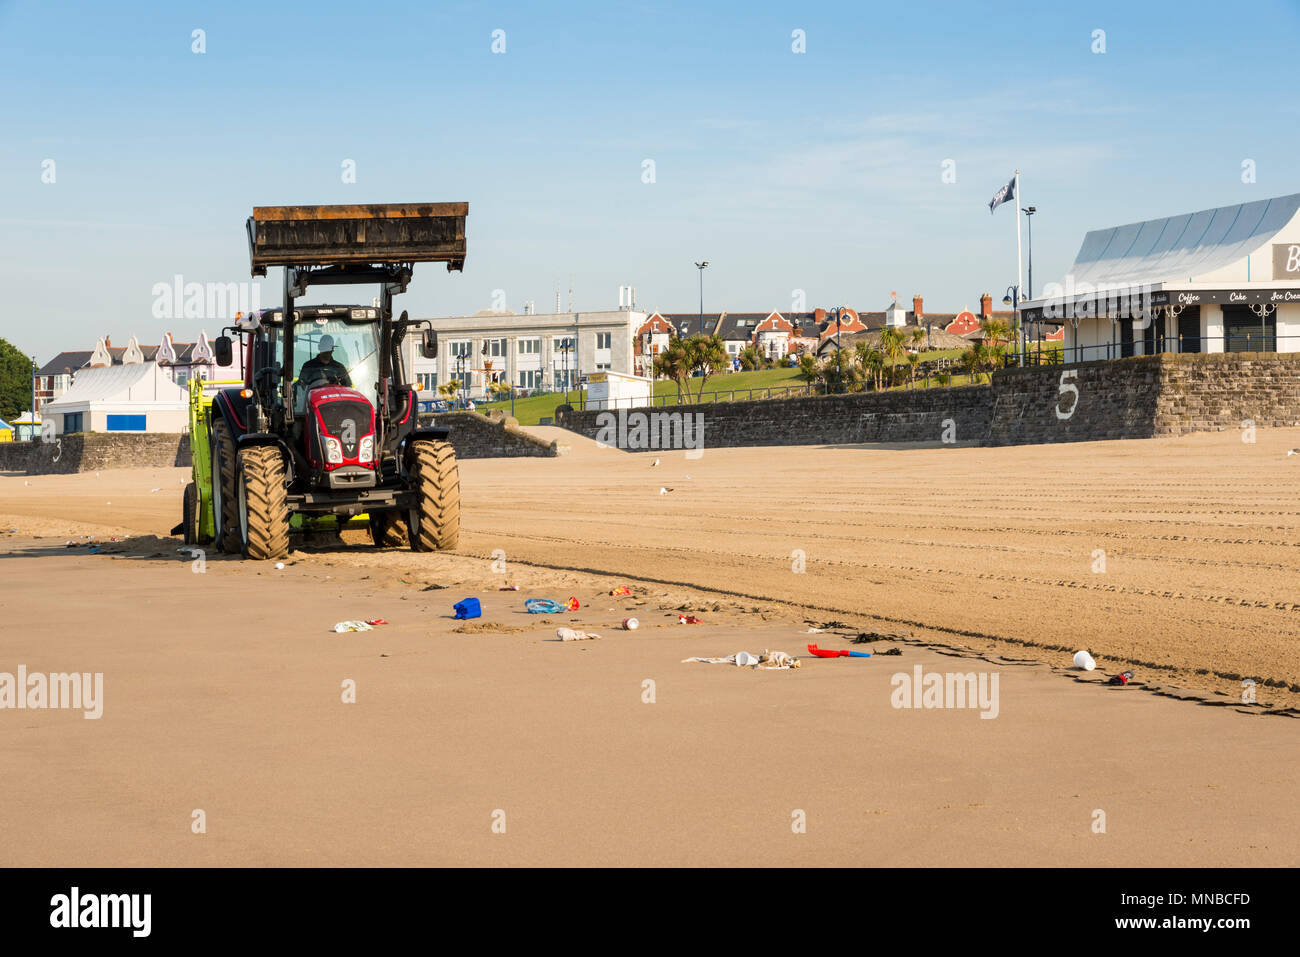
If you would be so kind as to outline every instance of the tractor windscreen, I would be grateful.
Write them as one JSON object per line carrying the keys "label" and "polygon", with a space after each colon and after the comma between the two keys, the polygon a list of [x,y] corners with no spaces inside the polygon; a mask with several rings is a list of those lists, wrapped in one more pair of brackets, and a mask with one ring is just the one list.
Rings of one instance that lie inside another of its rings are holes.
{"label": "tractor windscreen", "polygon": [[[378,406],[376,387],[379,378],[378,327],[375,323],[349,323],[338,319],[320,320],[307,319],[296,322],[294,329],[293,370],[296,383],[295,412],[300,414],[305,406],[306,391],[319,385],[346,384],[365,395],[373,405]],[[323,340],[332,350],[323,355],[319,349]],[[346,380],[338,375],[339,367],[346,372]]]}

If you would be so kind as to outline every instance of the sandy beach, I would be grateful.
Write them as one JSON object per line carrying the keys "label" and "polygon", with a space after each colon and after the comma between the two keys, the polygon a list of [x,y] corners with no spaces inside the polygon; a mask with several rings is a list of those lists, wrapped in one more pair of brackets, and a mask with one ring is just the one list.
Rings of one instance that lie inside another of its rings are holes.
{"label": "sandy beach", "polygon": [[[1297,430],[1273,430],[1247,445],[1233,432],[1164,440],[1007,448],[792,448],[625,454],[555,430],[571,451],[558,459],[463,460],[463,536],[453,555],[340,547],[294,553],[282,568],[209,554],[200,574],[167,531],[177,522],[184,469],[127,470],[66,476],[0,475],[0,553],[5,557],[0,672],[103,672],[103,717],[90,721],[74,710],[3,710],[1,848],[7,865],[831,864],[850,865],[1292,865],[1300,861],[1296,705],[1300,703],[1300,596],[1295,587]],[[997,718],[971,708],[895,708],[893,675],[921,671],[998,676]],[[681,660],[770,648],[800,656],[799,670],[762,672]],[[576,614],[528,616],[522,599],[575,595],[585,606]],[[450,605],[472,594],[484,603],[480,625],[459,632]],[[871,659],[810,659],[806,643],[875,653]],[[352,617],[389,621],[371,632],[334,634],[332,624]],[[1067,668],[1076,649],[1090,649],[1099,669],[1086,675]],[[598,641],[557,642],[560,625],[600,632]],[[1126,688],[1103,683],[1124,668],[1136,676]],[[1245,678],[1255,679],[1256,704],[1241,702]],[[636,590],[632,599],[608,597],[620,583]],[[634,633],[617,628],[628,614],[642,621]]]}

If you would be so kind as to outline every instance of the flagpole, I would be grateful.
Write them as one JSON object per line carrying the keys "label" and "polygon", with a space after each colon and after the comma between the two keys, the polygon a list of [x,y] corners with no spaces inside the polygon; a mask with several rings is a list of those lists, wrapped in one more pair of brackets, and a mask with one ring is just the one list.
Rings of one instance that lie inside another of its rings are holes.
{"label": "flagpole", "polygon": [[1020,171],[1016,170],[1013,202],[1016,225],[1017,247],[1017,276],[1014,321],[1018,365],[1023,367],[1023,361],[1022,344],[1020,330],[1020,314],[1019,303],[1023,295],[1020,214],[1021,195],[1020,178]]}

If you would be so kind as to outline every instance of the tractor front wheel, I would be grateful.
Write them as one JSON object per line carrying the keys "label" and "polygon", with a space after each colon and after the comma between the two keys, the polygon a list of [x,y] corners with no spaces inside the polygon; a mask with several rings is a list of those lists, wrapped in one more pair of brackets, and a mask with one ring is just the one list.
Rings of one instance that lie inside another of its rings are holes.
{"label": "tractor front wheel", "polygon": [[412,442],[410,475],[412,479],[412,489],[416,495],[416,506],[408,511],[409,542],[413,551],[447,550],[457,547],[460,517],[460,499],[458,470],[454,449],[448,442],[424,439],[417,439]]}
{"label": "tractor front wheel", "polygon": [[401,547],[409,544],[409,538],[406,525],[401,519],[400,511],[384,511],[370,514],[370,533],[374,547]]}
{"label": "tractor front wheel", "polygon": [[255,560],[272,560],[286,557],[289,549],[289,530],[290,520],[285,483],[286,473],[284,461],[279,449],[274,446],[257,446],[239,450],[238,517],[244,557]]}

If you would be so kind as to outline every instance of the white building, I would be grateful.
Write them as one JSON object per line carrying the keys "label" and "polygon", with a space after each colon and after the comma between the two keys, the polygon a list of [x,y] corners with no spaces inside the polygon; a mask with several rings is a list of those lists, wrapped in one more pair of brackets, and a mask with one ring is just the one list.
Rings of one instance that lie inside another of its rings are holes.
{"label": "white building", "polygon": [[1300,193],[1087,232],[1066,282],[1049,285],[1042,296],[1022,304],[1022,322],[1030,323],[1046,318],[1065,319],[1066,361],[1081,361],[1166,352],[1300,352]]}
{"label": "white building", "polygon": [[438,359],[425,359],[419,352],[422,327],[413,328],[406,343],[406,364],[426,398],[436,394],[437,387],[452,380],[461,381],[471,397],[483,398],[490,383],[510,383],[519,393],[576,389],[583,377],[598,372],[632,373],[634,331],[645,319],[644,313],[622,309],[613,311],[548,314],[485,312],[470,316],[433,318],[431,322],[440,342]]}
{"label": "white building", "polygon": [[80,432],[151,432],[182,433],[188,430],[188,393],[154,362],[133,362],[129,364],[86,368],[77,373],[70,388],[56,399],[46,402],[43,409],[43,419],[54,424],[54,434],[68,434]]}
{"label": "white building", "polygon": [[585,408],[598,410],[639,408],[650,405],[654,380],[648,377],[630,375],[612,371],[590,373]]}

